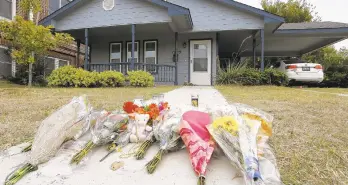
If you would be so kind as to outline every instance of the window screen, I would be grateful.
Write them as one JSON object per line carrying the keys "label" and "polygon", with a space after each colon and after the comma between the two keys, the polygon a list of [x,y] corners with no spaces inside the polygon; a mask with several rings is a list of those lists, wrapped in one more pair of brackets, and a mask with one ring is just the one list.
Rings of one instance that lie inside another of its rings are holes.
{"label": "window screen", "polygon": [[55,59],[53,58],[45,58],[44,63],[44,76],[49,76],[55,68]]}
{"label": "window screen", "polygon": [[122,62],[122,44],[120,43],[111,43],[110,46],[110,62],[113,63],[118,62]]}
{"label": "window screen", "polygon": [[208,63],[207,46],[202,44],[194,44],[194,56],[193,60],[194,64],[193,67],[193,71],[198,72],[207,72],[208,70]]}
{"label": "window screen", "polygon": [[113,63],[121,63],[122,61],[122,43],[111,43],[110,46],[110,63],[113,65],[110,66],[110,70],[114,70],[123,72],[123,70],[124,72],[126,67],[125,65],[117,64],[112,64]]}
{"label": "window screen", "polygon": [[[144,62],[147,64],[156,64],[158,63],[157,54],[157,49],[158,51],[157,45],[157,41],[145,41],[144,44]],[[153,72],[157,72],[156,66],[146,65],[146,71]]]}
{"label": "window screen", "polygon": [[[132,59],[132,42],[127,42],[127,62],[130,63],[131,63]],[[138,63],[139,61],[139,42],[135,42],[134,58],[134,63]],[[135,64],[135,69],[137,70],[141,70],[141,67],[136,65]]]}

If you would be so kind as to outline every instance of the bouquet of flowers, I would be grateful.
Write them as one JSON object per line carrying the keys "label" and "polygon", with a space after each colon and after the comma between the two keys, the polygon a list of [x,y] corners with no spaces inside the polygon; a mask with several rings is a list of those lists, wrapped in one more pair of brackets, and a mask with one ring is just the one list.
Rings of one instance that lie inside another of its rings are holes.
{"label": "bouquet of flowers", "polygon": [[242,110],[246,110],[244,109],[238,110],[238,108],[234,107],[237,111],[234,111],[236,115],[230,116],[225,116],[215,119],[213,123],[207,127],[210,133],[229,159],[231,160],[233,165],[239,170],[243,173],[244,178],[247,185],[251,185],[257,182],[262,183],[261,175],[259,169],[258,155],[257,146],[257,135],[259,131],[262,123],[258,120],[249,119]]}
{"label": "bouquet of flowers", "polygon": [[179,129],[180,133],[182,139],[185,144],[190,156],[191,163],[193,167],[195,172],[197,173],[199,177],[198,181],[198,185],[205,185],[205,179],[206,169],[211,157],[214,150],[215,144],[206,127],[208,125],[212,122],[209,114],[197,111],[189,111],[183,114]]}
{"label": "bouquet of flowers", "polygon": [[158,165],[162,158],[163,154],[168,153],[166,152],[176,151],[182,148],[183,148],[183,144],[179,134],[178,133],[178,127],[180,123],[180,119],[181,118],[176,115],[172,115],[168,118],[167,118],[158,124],[154,130],[154,135],[157,141],[159,141],[160,146],[160,150],[158,152],[151,161],[149,161],[146,165],[148,173],[151,174],[155,171]]}
{"label": "bouquet of flowers", "polygon": [[112,113],[105,111],[104,111],[99,114],[101,114],[98,118],[95,125],[91,130],[92,138],[86,145],[84,149],[83,149],[75,155],[73,157],[70,163],[74,163],[79,164],[84,157],[96,146],[99,145],[103,145],[108,143],[116,139],[117,135],[121,133],[127,129],[128,119],[128,115],[126,114],[116,113]]}
{"label": "bouquet of flowers", "polygon": [[148,105],[144,105],[141,107],[132,102],[126,102],[123,107],[125,112],[133,116],[135,120],[135,125],[132,125],[132,133],[130,137],[130,142],[134,143],[135,142],[142,142],[141,146],[136,152],[135,156],[137,160],[143,159],[146,152],[155,141],[155,139],[153,136],[153,129],[158,123],[162,121],[167,110],[169,110],[168,103],[162,102],[150,101]]}
{"label": "bouquet of flowers", "polygon": [[257,134],[257,144],[258,156],[259,158],[263,158],[266,154],[266,148],[268,148],[267,142],[268,142],[269,137],[271,137],[273,133],[272,130],[272,125],[274,118],[273,116],[265,112],[254,107],[252,107],[248,105],[236,103],[237,104],[232,104],[232,106],[235,106],[237,110],[238,114],[242,115],[242,117],[246,120],[251,120],[258,121],[262,124]]}
{"label": "bouquet of flowers", "polygon": [[152,125],[154,120],[158,117],[160,112],[159,107],[155,104],[144,105],[140,106],[137,104],[133,102],[125,102],[123,108],[124,111],[129,114],[132,119],[136,121],[131,125],[132,129],[132,133],[130,137],[130,142],[132,143],[136,143],[145,141],[147,137],[152,130]]}
{"label": "bouquet of flowers", "polygon": [[88,130],[90,123],[88,118],[92,109],[85,95],[80,97],[75,97],[67,104],[62,107],[57,111],[52,114],[44,120],[42,122],[37,132],[31,148],[30,158],[28,162],[23,166],[6,177],[5,185],[12,185],[19,181],[23,176],[30,172],[37,170],[39,164],[44,163],[50,160],[57,152],[65,140],[73,137],[77,138],[82,135],[83,131]]}

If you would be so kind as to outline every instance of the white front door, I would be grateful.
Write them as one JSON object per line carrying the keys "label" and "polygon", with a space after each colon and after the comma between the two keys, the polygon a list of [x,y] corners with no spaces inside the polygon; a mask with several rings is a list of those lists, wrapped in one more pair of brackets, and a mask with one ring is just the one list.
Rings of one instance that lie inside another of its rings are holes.
{"label": "white front door", "polygon": [[211,43],[212,45],[211,40],[198,40],[194,41],[190,41],[190,82],[195,85],[211,85]]}

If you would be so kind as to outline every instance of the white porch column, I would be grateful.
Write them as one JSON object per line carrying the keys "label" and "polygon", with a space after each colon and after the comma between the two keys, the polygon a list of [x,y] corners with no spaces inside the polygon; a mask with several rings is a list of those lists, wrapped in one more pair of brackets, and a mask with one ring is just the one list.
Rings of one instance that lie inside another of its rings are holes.
{"label": "white porch column", "polygon": [[16,9],[17,10],[16,4],[17,6],[17,0],[12,0],[12,8],[11,6],[12,10],[12,19],[13,21],[17,13]]}

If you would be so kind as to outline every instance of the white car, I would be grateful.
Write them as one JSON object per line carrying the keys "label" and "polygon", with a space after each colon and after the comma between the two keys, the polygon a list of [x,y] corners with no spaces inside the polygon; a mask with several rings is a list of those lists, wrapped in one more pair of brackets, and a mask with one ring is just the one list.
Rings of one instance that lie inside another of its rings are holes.
{"label": "white car", "polygon": [[290,81],[302,82],[319,83],[323,81],[324,77],[323,68],[321,64],[313,63],[306,63],[305,61],[297,60],[280,60],[282,61],[278,61],[274,67],[275,68],[285,73],[288,77]]}

